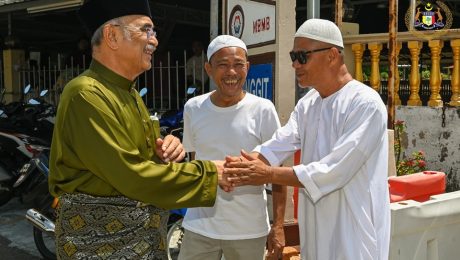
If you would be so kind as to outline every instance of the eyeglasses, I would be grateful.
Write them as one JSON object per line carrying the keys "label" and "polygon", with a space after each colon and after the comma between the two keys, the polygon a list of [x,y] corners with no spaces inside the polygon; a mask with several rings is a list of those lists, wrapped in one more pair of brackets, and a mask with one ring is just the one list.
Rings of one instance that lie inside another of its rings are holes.
{"label": "eyeglasses", "polygon": [[122,26],[122,27],[132,31],[139,31],[143,33],[146,33],[147,39],[149,39],[152,37],[157,37],[157,32],[152,28],[154,27],[147,26],[139,27],[141,28],[130,25],[128,25],[112,24],[115,26]]}
{"label": "eyeglasses", "polygon": [[334,47],[326,47],[328,48],[323,48],[307,51],[302,51],[304,50],[298,51],[292,51],[288,54],[290,54],[291,61],[294,62],[295,62],[297,59],[300,64],[306,64],[307,60],[307,55],[311,53],[318,52],[330,49]]}

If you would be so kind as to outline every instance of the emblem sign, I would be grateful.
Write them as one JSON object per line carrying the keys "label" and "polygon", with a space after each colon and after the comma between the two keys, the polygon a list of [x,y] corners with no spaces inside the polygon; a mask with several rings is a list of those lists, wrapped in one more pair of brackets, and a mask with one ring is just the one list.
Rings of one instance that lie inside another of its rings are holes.
{"label": "emblem sign", "polygon": [[[435,36],[433,34],[439,35],[445,29],[451,28],[453,19],[452,14],[448,7],[441,1],[422,1],[416,1],[415,6],[410,6],[406,13],[405,18],[405,22],[408,29],[415,34],[423,37],[432,38]],[[425,31],[426,32],[432,32],[432,34],[424,35],[421,33]],[[414,13],[413,20],[411,18],[412,11]],[[411,25],[413,25],[413,30],[411,30]]]}
{"label": "emblem sign", "polygon": [[443,14],[443,12],[445,16],[445,11],[441,9],[438,5],[428,2],[425,4],[417,5],[414,20],[414,28],[428,30],[441,29],[445,27],[445,23]]}
{"label": "emblem sign", "polygon": [[233,9],[230,14],[229,25],[229,30],[230,34],[236,37],[241,39],[243,33],[245,21],[244,18],[244,13],[242,8],[240,5],[236,5]]}

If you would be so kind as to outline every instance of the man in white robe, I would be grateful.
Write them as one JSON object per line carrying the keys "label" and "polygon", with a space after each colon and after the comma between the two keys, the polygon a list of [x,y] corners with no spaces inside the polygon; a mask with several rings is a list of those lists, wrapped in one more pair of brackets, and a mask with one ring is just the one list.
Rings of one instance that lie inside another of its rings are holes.
{"label": "man in white robe", "polygon": [[[302,259],[332,260],[341,259],[355,260],[362,259],[388,259],[390,234],[390,221],[389,196],[387,180],[388,154],[387,125],[387,110],[378,93],[371,88],[353,79],[344,64],[342,36],[337,26],[330,21],[319,19],[309,19],[296,32],[293,50],[290,54],[298,83],[302,88],[309,86],[314,87],[297,104],[287,124],[276,132],[272,139],[259,146],[250,155],[243,150],[240,158],[228,157],[225,172],[229,174],[239,173],[244,175],[230,178],[236,186],[245,185],[259,185],[263,183],[272,183],[299,187],[299,223],[301,255]],[[277,167],[298,149],[301,149],[301,164],[293,167]]]}

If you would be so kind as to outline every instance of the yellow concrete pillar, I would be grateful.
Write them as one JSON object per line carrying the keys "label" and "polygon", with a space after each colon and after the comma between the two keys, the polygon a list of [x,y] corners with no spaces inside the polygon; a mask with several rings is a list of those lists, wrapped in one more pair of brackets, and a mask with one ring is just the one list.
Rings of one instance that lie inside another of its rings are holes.
{"label": "yellow concrete pillar", "polygon": [[408,46],[411,56],[411,70],[409,79],[410,89],[410,95],[409,99],[407,103],[410,106],[421,106],[422,104],[419,94],[420,84],[419,60],[420,51],[423,47],[423,43],[419,41],[409,41]]}
{"label": "yellow concrete pillar", "polygon": [[449,105],[454,106],[460,106],[460,39],[454,39],[456,40],[451,40],[450,44],[452,48],[453,64],[451,79],[452,95],[450,100]]}
{"label": "yellow concrete pillar", "polygon": [[428,42],[431,52],[431,60],[430,85],[430,89],[431,93],[430,98],[428,102],[428,106],[434,107],[438,107],[443,106],[443,102],[440,95],[441,80],[440,67],[440,54],[444,44],[442,40],[431,40]]}
{"label": "yellow concrete pillar", "polygon": [[362,57],[365,50],[365,44],[357,43],[353,44],[352,45],[352,51],[354,55],[355,65],[355,76],[354,76],[356,80],[363,82],[362,60]]}
{"label": "yellow concrete pillar", "polygon": [[24,50],[12,49],[3,50],[3,61],[4,81],[4,85],[6,90],[4,100],[5,103],[7,103],[21,99],[22,87],[24,86],[20,86],[20,77],[19,72],[20,68],[22,68],[25,63],[25,54]]}
{"label": "yellow concrete pillar", "polygon": [[371,67],[370,84],[373,89],[377,91],[381,90],[380,89],[380,80],[379,63],[379,59],[380,53],[382,49],[382,44],[380,43],[369,43],[368,46],[371,56]]}

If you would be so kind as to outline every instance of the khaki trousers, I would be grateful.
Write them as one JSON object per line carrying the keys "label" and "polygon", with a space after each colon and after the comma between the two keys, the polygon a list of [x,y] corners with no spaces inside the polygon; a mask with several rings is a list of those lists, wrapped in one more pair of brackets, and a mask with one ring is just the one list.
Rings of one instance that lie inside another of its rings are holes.
{"label": "khaki trousers", "polygon": [[265,259],[265,247],[267,236],[252,239],[228,240],[213,239],[187,230],[185,229],[183,241],[180,251],[178,260],[219,260],[223,259],[222,256],[227,260],[261,260]]}

